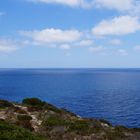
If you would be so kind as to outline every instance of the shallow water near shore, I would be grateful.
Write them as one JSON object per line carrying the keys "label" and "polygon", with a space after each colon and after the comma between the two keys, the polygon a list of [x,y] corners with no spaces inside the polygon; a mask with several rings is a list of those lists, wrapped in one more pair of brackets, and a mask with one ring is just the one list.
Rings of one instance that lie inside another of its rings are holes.
{"label": "shallow water near shore", "polygon": [[0,69],[0,98],[20,102],[23,98],[30,97],[38,97],[59,107],[65,108],[83,117],[87,117],[100,118],[106,119],[115,125],[124,125],[130,127],[140,127],[140,69]]}

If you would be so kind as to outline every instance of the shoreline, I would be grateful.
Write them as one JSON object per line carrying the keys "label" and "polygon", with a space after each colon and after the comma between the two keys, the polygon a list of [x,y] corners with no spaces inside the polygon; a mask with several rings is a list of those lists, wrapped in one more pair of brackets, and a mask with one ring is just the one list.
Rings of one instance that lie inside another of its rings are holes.
{"label": "shoreline", "polygon": [[[15,126],[28,131],[32,134],[35,134],[35,138],[37,138],[40,133],[42,139],[38,139],[41,140],[94,140],[139,140],[140,138],[140,128],[126,128],[128,127],[117,125],[119,126],[114,126],[109,122],[105,120],[101,119],[100,120],[92,118],[83,118],[65,109],[61,109],[54,106],[48,103],[36,98],[26,98],[20,103],[11,102],[4,100],[0,100],[0,125],[4,123],[8,123],[8,125],[15,125]],[[4,133],[7,131],[5,130],[2,132]],[[0,126],[0,130],[1,132],[1,127]],[[1,133],[0,134],[0,139],[1,137]],[[15,140],[17,139],[13,139],[11,140]]]}

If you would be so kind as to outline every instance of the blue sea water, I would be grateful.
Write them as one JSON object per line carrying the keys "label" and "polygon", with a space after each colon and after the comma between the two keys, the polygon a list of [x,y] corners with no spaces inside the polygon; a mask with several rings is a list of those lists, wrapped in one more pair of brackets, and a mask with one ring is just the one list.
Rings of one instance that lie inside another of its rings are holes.
{"label": "blue sea water", "polygon": [[0,98],[20,102],[23,98],[30,97],[38,97],[42,99],[59,107],[65,108],[83,117],[103,118],[108,120],[115,125],[124,125],[130,127],[140,127],[140,69],[0,69]]}

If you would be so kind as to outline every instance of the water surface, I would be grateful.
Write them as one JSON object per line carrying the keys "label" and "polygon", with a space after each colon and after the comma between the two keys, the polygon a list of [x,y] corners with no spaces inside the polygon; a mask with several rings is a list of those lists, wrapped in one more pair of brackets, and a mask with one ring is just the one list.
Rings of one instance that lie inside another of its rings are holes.
{"label": "water surface", "polygon": [[60,107],[68,109],[81,116],[85,117],[104,118],[110,121],[114,124],[117,125],[121,124],[130,127],[140,127],[140,69],[0,69],[0,98],[18,102],[27,97],[38,97],[46,101],[56,105]]}

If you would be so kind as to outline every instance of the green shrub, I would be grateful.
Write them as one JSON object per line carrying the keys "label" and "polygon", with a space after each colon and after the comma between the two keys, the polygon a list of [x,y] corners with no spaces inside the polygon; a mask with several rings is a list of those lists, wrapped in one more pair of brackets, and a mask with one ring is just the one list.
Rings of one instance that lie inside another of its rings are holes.
{"label": "green shrub", "polygon": [[22,103],[30,106],[37,107],[41,107],[45,105],[46,103],[37,98],[27,98],[23,100]]}
{"label": "green shrub", "polygon": [[32,120],[32,117],[27,115],[19,115],[17,116],[18,120],[16,124],[23,127],[24,128],[29,129],[27,130],[33,131],[34,129],[32,126],[31,122],[29,121]]}
{"label": "green shrub", "polygon": [[61,113],[62,112],[61,109],[59,109],[56,107],[50,104],[46,103],[44,106],[44,110],[45,109],[53,111],[57,113]]}
{"label": "green shrub", "polygon": [[15,125],[7,123],[3,121],[0,121],[0,140],[47,140],[45,139],[44,139],[36,135],[35,135],[28,131],[23,128],[21,128]]}
{"label": "green shrub", "polygon": [[68,131],[72,132],[76,132],[77,134],[84,135],[90,133],[91,130],[90,129],[89,123],[87,121],[83,120],[75,120],[73,123],[72,121],[69,127]]}
{"label": "green shrub", "polygon": [[102,129],[103,131],[103,129],[99,121],[93,120],[95,121],[91,120],[76,120],[72,122],[68,130],[68,131],[73,132],[74,131],[79,134],[82,135],[86,135],[94,133],[97,133],[101,131]]}
{"label": "green shrub", "polygon": [[66,126],[70,123],[68,121],[61,118],[61,117],[57,115],[54,115],[50,116],[47,120],[43,121],[42,125],[43,123],[43,126],[47,126],[51,127],[56,126]]}
{"label": "green shrub", "polygon": [[0,100],[0,108],[13,107],[13,104],[5,100]]}

